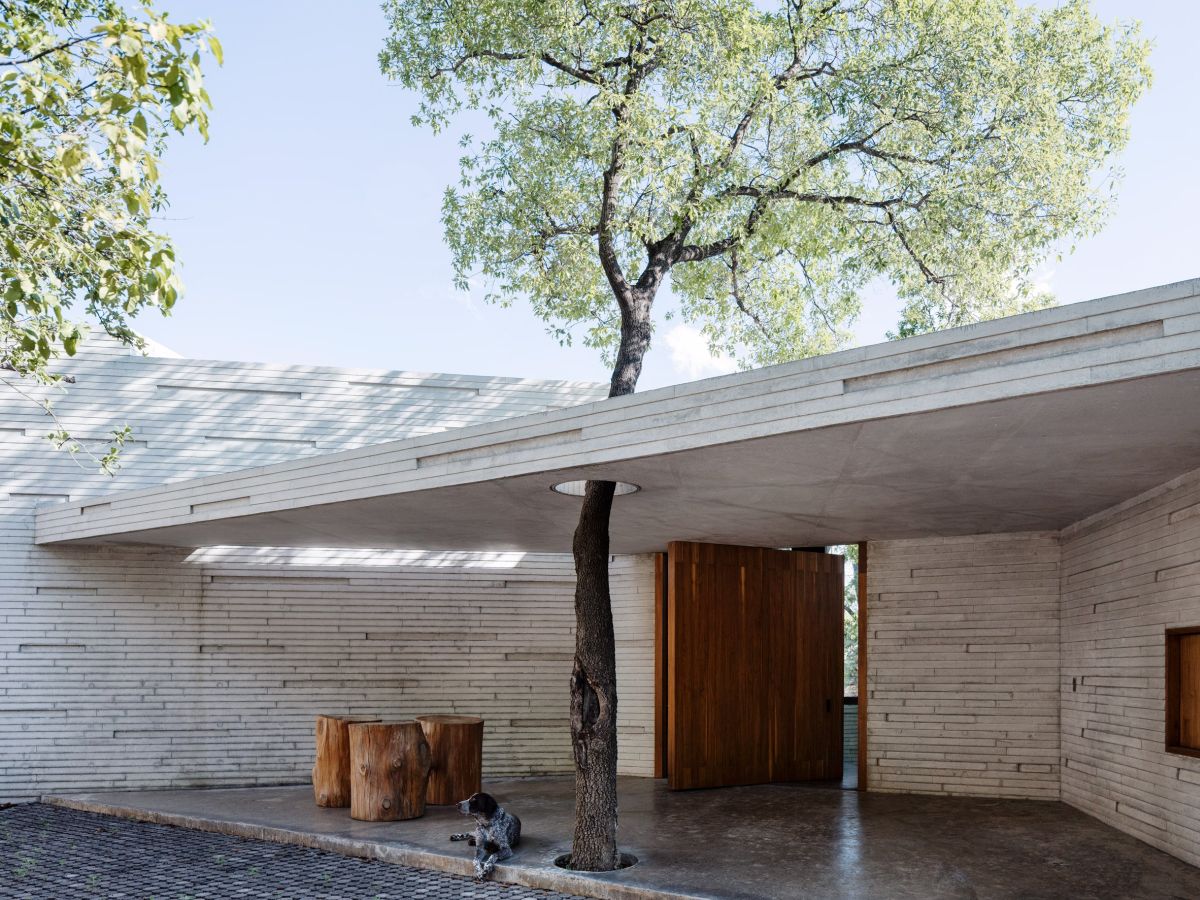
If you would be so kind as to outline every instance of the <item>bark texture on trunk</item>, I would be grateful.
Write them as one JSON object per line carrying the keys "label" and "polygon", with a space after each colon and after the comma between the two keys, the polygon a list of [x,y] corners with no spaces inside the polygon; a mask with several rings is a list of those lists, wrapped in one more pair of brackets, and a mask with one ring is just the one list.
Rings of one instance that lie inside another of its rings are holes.
{"label": "bark texture on trunk", "polygon": [[[609,398],[633,393],[642,368],[644,356],[649,347],[652,330],[649,314],[650,308],[650,300],[637,301],[632,314],[622,314],[621,339],[610,383]],[[639,295],[635,292],[635,299]]]}
{"label": "bark texture on trunk", "polygon": [[[576,774],[576,806],[571,868],[589,871],[611,871],[620,866],[620,854],[616,842],[617,820],[617,698],[615,644],[609,577],[609,522],[615,487],[612,481],[588,481],[572,545],[577,579],[575,598],[576,620],[576,649],[571,680],[571,731]],[[651,336],[650,308],[658,281],[657,275],[652,286],[635,287],[622,305],[621,339],[610,386],[609,397],[634,393]]]}
{"label": "bark texture on trunk", "polygon": [[616,839],[617,815],[617,759],[615,641],[609,589],[609,518],[615,485],[611,481],[588,481],[573,545],[577,579],[575,602],[577,630],[575,655],[571,680],[571,731],[576,774],[575,826],[570,867],[590,871],[610,871],[620,866]]}

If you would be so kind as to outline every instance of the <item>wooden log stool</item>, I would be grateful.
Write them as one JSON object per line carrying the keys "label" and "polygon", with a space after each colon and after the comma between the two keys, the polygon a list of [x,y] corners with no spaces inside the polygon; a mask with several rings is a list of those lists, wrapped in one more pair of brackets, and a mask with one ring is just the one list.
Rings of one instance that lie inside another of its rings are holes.
{"label": "wooden log stool", "polygon": [[430,752],[420,724],[414,721],[397,722],[353,723],[349,726],[351,769],[351,818],[366,821],[389,821],[417,818],[425,813],[426,785],[430,769]]}
{"label": "wooden log stool", "polygon": [[380,717],[319,715],[316,719],[316,758],[312,773],[314,795],[317,807],[349,807],[351,803],[351,774],[349,725],[358,722],[378,722]]}
{"label": "wooden log stool", "polygon": [[457,715],[426,715],[417,717],[430,747],[432,766],[429,777],[426,799],[430,805],[449,805],[465,799],[481,790],[482,749],[484,722],[481,718]]}

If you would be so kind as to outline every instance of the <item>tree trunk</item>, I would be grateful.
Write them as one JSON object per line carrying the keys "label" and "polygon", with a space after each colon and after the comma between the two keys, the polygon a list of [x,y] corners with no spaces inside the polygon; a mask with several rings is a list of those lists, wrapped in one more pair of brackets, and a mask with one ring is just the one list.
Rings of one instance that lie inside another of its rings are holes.
{"label": "tree trunk", "polygon": [[615,485],[609,481],[588,481],[578,525],[574,535],[573,548],[577,579],[575,598],[576,620],[576,649],[571,680],[571,732],[576,774],[575,826],[570,867],[588,871],[610,871],[620,866],[616,839],[617,815],[617,708],[615,642],[611,605],[608,565],[610,511]]}
{"label": "tree trunk", "polygon": [[[575,826],[570,867],[587,871],[610,871],[620,867],[620,855],[616,842],[617,820],[617,698],[615,644],[609,577],[609,525],[615,485],[612,481],[588,481],[572,545],[577,579],[575,597],[576,623],[576,646],[571,683],[571,731],[576,774]],[[655,289],[635,290],[627,304],[622,304],[621,340],[613,372],[609,397],[633,394],[651,337],[650,310]]]}
{"label": "tree trunk", "polygon": [[349,807],[351,802],[351,771],[349,733],[349,725],[356,722],[368,722],[379,721],[378,717],[364,717],[318,715],[316,719],[315,737],[316,741],[316,757],[312,775],[315,802],[318,807]]}
{"label": "tree trunk", "polygon": [[370,821],[390,821],[421,817],[425,811],[426,786],[430,765],[430,752],[420,724],[414,721],[353,724],[349,727],[352,770],[351,819]]}
{"label": "tree trunk", "polygon": [[430,748],[432,766],[430,771],[425,801],[432,805],[449,805],[468,798],[481,790],[482,752],[484,720],[476,717],[455,715],[428,715],[417,717]]}

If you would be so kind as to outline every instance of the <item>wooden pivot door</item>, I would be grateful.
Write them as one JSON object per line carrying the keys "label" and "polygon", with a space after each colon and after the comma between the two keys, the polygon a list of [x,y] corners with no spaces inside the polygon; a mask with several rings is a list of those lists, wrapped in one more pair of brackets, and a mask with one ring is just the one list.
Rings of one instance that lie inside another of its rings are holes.
{"label": "wooden pivot door", "polygon": [[671,789],[682,789],[842,778],[843,612],[843,558],[835,555],[673,541],[667,555],[667,777]]}

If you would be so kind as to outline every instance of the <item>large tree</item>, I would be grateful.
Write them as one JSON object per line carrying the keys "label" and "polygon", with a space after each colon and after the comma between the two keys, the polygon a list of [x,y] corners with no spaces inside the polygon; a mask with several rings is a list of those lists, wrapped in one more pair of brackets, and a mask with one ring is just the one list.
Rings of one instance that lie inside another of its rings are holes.
{"label": "large tree", "polygon": [[[832,0],[761,3],[741,0],[386,0],[390,31],[381,59],[383,71],[422,96],[417,121],[441,130],[462,110],[483,110],[491,124],[482,141],[466,140],[461,183],[445,193],[444,222],[459,281],[481,274],[494,300],[525,299],[563,341],[578,331],[612,363],[611,396],[633,392],[652,336],[652,305],[668,281],[684,319],[698,324],[713,348],[757,365],[831,350],[845,343],[865,284],[887,278],[904,302],[901,335],[1018,311],[1041,301],[1030,291],[1031,271],[1049,253],[1100,226],[1112,194],[1111,156],[1126,142],[1129,107],[1148,84],[1147,48],[1131,25],[1101,25],[1081,0],[1039,10],[1008,0]],[[573,867],[603,871],[616,865],[616,683],[607,562],[612,482],[588,483],[575,536],[577,641],[571,685],[571,728],[577,776]]]}
{"label": "large tree", "polygon": [[[175,24],[145,0],[131,10],[116,0],[1,0],[0,5],[0,382],[21,391],[20,378],[53,384],[62,378],[53,368],[54,358],[74,354],[87,329],[78,312],[126,344],[141,346],[128,321],[147,307],[169,312],[180,291],[170,240],[154,230],[152,218],[166,202],[159,183],[158,163],[167,134],[194,128],[206,137],[208,99],[201,73],[201,47],[220,59],[221,47],[206,23]],[[107,469],[116,458],[112,450],[100,460]],[[79,449],[60,429],[58,439]]]}

